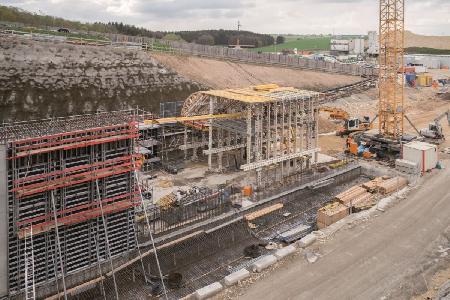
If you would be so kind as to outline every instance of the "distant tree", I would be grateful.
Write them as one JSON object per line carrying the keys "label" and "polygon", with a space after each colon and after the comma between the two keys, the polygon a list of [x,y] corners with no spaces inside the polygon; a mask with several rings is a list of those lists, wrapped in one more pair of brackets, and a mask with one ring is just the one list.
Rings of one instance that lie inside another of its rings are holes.
{"label": "distant tree", "polygon": [[238,36],[241,44],[254,45],[258,47],[273,45],[275,40],[273,36],[266,34],[260,34],[247,31],[227,30],[207,30],[170,32],[152,31],[142,27],[115,22],[102,23],[104,22],[83,23],[76,21],[72,21],[57,17],[38,15],[24,10],[9,6],[4,6],[0,5],[0,21],[5,22],[12,22],[21,24],[22,27],[27,26],[38,28],[46,28],[50,27],[57,28],[67,28],[71,30],[83,31],[93,35],[100,36],[103,34],[120,34],[160,39],[166,36],[169,38],[175,38],[175,36],[179,36],[184,40],[188,42],[195,42],[208,45],[227,45],[230,43],[235,43]]}
{"label": "distant tree", "polygon": [[214,37],[212,35],[208,34],[203,34],[196,39],[196,43],[204,45],[214,45]]}
{"label": "distant tree", "polygon": [[165,35],[164,35],[163,39],[165,40],[176,41],[184,41],[181,36],[173,33],[169,33]]}
{"label": "distant tree", "polygon": [[277,36],[276,41],[277,44],[280,45],[278,44],[283,44],[285,41],[285,37],[283,36]]}

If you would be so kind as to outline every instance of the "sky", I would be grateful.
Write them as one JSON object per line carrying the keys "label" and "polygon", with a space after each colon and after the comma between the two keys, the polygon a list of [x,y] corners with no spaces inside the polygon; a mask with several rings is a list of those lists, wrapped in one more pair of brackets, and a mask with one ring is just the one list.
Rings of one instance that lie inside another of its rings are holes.
{"label": "sky", "polygon": [[[84,22],[104,21],[116,21],[144,27],[150,30],[174,31],[181,30],[218,29],[236,29],[239,19],[243,30],[265,33],[318,34],[365,34],[371,30],[378,30],[378,6],[379,0],[76,0],[0,0],[0,4],[14,6],[40,14],[46,14]],[[450,0],[405,0],[406,29],[418,34],[435,35],[450,35]]]}

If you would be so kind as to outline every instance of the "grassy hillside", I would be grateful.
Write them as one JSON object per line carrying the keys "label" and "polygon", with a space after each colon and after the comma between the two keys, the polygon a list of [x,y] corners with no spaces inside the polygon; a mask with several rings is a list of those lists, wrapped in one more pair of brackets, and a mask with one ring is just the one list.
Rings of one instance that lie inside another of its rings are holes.
{"label": "grassy hillside", "polygon": [[[331,37],[323,37],[319,36],[317,37],[295,36],[289,35],[285,36],[286,42],[282,44],[276,46],[277,51],[281,51],[283,49],[292,49],[296,48],[299,50],[309,50],[313,49],[328,50],[330,49],[330,43]],[[266,46],[268,47],[255,48],[254,51],[271,52],[275,52],[275,46]]]}
{"label": "grassy hillside", "polygon": [[408,47],[410,48],[406,48],[406,53],[409,54],[424,54],[443,55],[450,55],[450,50],[438,49],[423,47]]}
{"label": "grassy hillside", "polygon": [[[155,31],[133,25],[114,22],[102,23],[104,22],[84,23],[77,21],[73,21],[47,15],[40,15],[33,13],[14,7],[0,5],[0,28],[3,27],[14,30],[56,34],[54,30],[61,27],[68,28],[72,32],[78,32],[75,34],[67,34],[70,36],[83,37],[87,36],[91,37],[96,36],[100,37],[105,34],[122,34],[132,36],[137,36],[161,39],[171,32]],[[199,30],[195,31],[181,31],[173,33],[179,36],[186,41],[209,45],[223,45],[234,44],[239,37],[242,44],[249,44],[261,46],[270,45],[274,43],[274,39],[271,35],[255,33],[247,31],[227,30]]]}

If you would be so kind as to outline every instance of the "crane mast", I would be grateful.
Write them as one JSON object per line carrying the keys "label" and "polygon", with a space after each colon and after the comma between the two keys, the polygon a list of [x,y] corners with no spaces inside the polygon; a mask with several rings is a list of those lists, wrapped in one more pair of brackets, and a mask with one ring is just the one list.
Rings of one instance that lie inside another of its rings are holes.
{"label": "crane mast", "polygon": [[379,46],[380,44],[379,60],[379,133],[385,137],[395,139],[399,139],[403,135],[404,107],[404,77],[398,78],[398,70],[403,67],[404,63],[404,0],[380,0]]}

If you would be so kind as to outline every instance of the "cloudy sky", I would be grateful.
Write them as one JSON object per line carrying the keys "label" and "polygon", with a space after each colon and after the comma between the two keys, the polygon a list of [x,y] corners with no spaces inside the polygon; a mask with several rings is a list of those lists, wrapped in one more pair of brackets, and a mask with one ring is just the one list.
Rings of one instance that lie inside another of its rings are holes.
{"label": "cloudy sky", "polygon": [[[315,33],[362,34],[378,28],[378,0],[75,0],[0,0],[0,4],[16,6],[33,12],[59,16],[73,20],[92,22],[97,21],[117,21],[145,27],[152,30],[165,30],[228,29],[236,28],[237,20],[241,21],[244,30],[267,33],[299,33],[306,34]],[[450,0],[406,0],[406,28],[416,33],[432,35],[450,35]]]}

